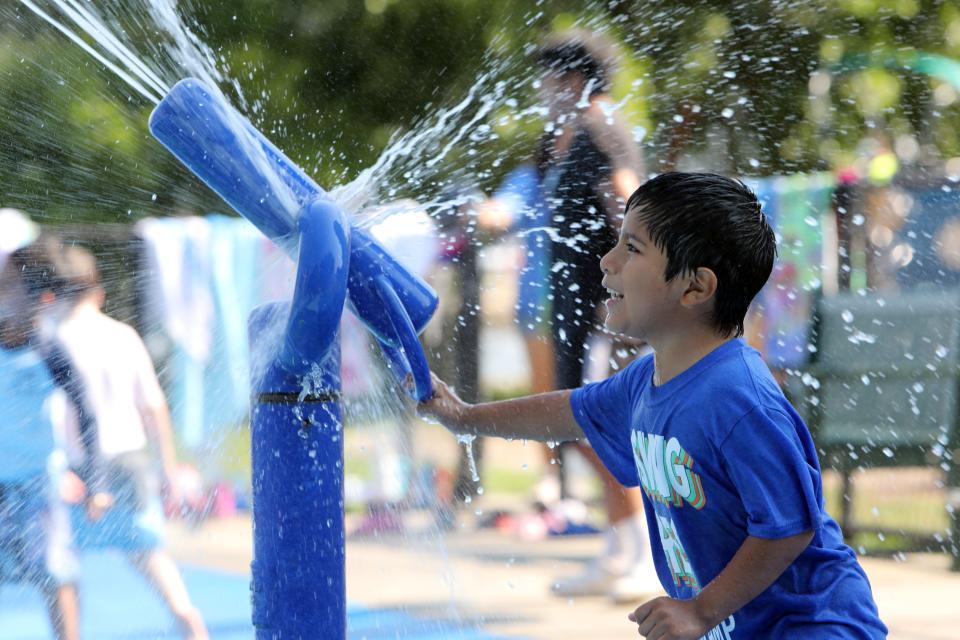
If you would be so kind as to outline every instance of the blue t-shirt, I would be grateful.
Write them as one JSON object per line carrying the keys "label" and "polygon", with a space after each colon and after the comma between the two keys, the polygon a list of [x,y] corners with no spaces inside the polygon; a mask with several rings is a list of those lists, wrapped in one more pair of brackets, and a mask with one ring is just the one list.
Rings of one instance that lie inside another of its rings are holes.
{"label": "blue t-shirt", "polygon": [[23,482],[47,473],[49,456],[55,449],[53,427],[50,415],[50,400],[56,388],[55,381],[45,360],[37,350],[28,346],[12,349],[0,346],[0,482],[8,483]]}
{"label": "blue t-shirt", "polygon": [[809,431],[782,393],[759,354],[738,339],[725,343],[665,385],[653,386],[653,356],[639,359],[611,378],[575,390],[570,398],[574,415],[602,462],[624,486],[642,486],[655,563],[661,583],[673,598],[691,599],[723,570],[748,536],[775,540],[813,530],[813,541],[771,586],[708,634],[708,639],[743,640],[758,638],[799,639],[873,639],[886,637],[886,628],[879,619],[868,580],[851,549],[844,543],[837,523],[825,512],[818,459]]}

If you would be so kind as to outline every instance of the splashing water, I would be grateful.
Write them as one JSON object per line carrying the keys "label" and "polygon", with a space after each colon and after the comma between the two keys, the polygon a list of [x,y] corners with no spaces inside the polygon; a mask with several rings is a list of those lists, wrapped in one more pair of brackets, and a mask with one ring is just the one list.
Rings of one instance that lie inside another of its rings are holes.
{"label": "splashing water", "polygon": [[[59,4],[64,13],[86,32],[96,36],[107,50],[118,62],[114,61],[89,45],[72,30],[62,22],[53,17],[30,0],[19,0],[27,7],[108,68],[144,97],[156,104],[169,89],[153,74],[141,64],[139,59],[122,46],[102,24],[83,8],[67,0]],[[146,87],[140,81],[145,81]],[[131,73],[139,77],[134,78]]]}
{"label": "splashing water", "polygon": [[[226,74],[219,71],[214,53],[186,24],[177,10],[175,0],[154,0],[139,2],[108,0],[94,4],[77,0],[19,0],[19,2],[104,65],[143,97],[156,104],[176,81],[185,76],[196,76],[212,86],[228,82]],[[245,105],[238,81],[231,81],[239,99]],[[89,45],[84,35],[95,43]],[[141,43],[139,47],[133,41]]]}
{"label": "splashing water", "polygon": [[[538,73],[526,58],[504,57],[491,49],[484,55],[484,67],[464,96],[450,106],[433,109],[404,133],[396,134],[376,161],[350,181],[330,186],[330,196],[363,227],[375,224],[393,212],[377,205],[385,201],[413,198],[431,215],[462,205],[457,188],[477,186],[490,179],[504,156],[515,152],[505,147],[499,129],[545,116],[545,110],[531,99]],[[191,9],[190,3],[175,4],[173,0],[141,1],[108,0],[94,5],[76,0],[18,0],[21,4],[80,47],[132,89],[141,98],[155,105],[180,78],[194,75],[213,88],[229,87],[237,108],[250,117],[262,110],[262,101],[248,102],[237,79],[231,79],[224,57],[218,58],[187,24],[183,16]],[[630,101],[629,93],[613,108],[618,108]],[[530,143],[524,139],[513,143],[522,147]],[[251,149],[252,156],[260,155],[257,149]]]}
{"label": "splashing water", "polygon": [[473,445],[476,439],[476,435],[460,434],[456,435],[458,442],[464,446],[465,454],[467,457],[471,479],[476,483],[480,481],[480,478],[473,450]]}

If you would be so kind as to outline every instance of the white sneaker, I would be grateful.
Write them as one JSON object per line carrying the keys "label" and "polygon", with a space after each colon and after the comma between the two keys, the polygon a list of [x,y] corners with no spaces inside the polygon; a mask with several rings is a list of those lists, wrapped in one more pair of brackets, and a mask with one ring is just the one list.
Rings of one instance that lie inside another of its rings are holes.
{"label": "white sneaker", "polygon": [[665,594],[653,566],[645,563],[636,566],[628,573],[615,579],[610,586],[608,592],[613,601],[618,604],[624,604],[649,600]]}
{"label": "white sneaker", "polygon": [[576,597],[599,596],[607,595],[614,584],[623,574],[619,572],[612,571],[601,562],[594,562],[589,565],[585,571],[580,575],[564,577],[556,579],[550,588],[555,595],[562,597]]}

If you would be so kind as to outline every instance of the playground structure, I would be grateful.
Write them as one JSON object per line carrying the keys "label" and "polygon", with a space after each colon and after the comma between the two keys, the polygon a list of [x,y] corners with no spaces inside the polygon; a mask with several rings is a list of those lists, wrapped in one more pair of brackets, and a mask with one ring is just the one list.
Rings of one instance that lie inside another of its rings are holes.
{"label": "playground structure", "polygon": [[340,406],[339,322],[345,305],[375,334],[391,369],[402,382],[412,378],[416,400],[431,396],[430,373],[418,337],[435,310],[439,299],[428,285],[397,262],[370,234],[349,222],[346,215],[319,186],[236,111],[217,90],[189,77],[175,85],[150,116],[150,130],[181,162],[298,263],[293,301],[265,305],[253,311],[249,323],[253,357],[251,411],[254,557],[252,567],[253,622],[258,640],[314,638],[346,638],[342,420]]}

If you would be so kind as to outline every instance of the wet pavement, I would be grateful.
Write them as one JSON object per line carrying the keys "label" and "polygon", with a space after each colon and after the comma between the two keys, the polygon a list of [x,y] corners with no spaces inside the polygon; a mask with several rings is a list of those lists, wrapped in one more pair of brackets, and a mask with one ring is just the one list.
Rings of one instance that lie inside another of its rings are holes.
{"label": "wet pavement", "polygon": [[[409,617],[455,624],[444,637],[459,638],[480,629],[491,637],[528,638],[609,639],[637,637],[635,628],[626,620],[631,605],[618,605],[605,598],[560,599],[551,595],[548,588],[555,576],[578,572],[603,544],[598,535],[558,537],[539,541],[527,541],[489,529],[474,530],[472,523],[448,533],[437,532],[426,519],[412,514],[406,535],[391,534],[379,538],[349,539],[347,551],[347,600],[353,605],[376,611],[397,611]],[[867,558],[861,560],[872,582],[883,619],[891,629],[890,638],[904,640],[943,640],[960,638],[960,573],[950,573],[946,555],[914,554],[902,560]],[[177,557],[190,564],[242,575],[249,565],[251,548],[248,520],[242,518],[212,521],[195,531],[175,528],[172,538]],[[406,637],[419,638],[415,631]]]}

